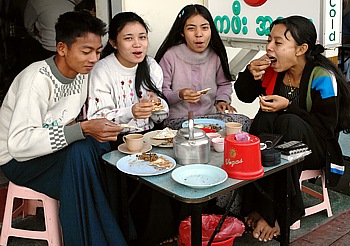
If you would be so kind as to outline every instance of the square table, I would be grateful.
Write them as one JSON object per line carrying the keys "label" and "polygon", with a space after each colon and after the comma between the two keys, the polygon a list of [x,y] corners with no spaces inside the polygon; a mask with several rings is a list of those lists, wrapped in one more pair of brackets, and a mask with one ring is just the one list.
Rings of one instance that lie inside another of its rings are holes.
{"label": "square table", "polygon": [[[190,204],[191,208],[191,242],[193,246],[202,245],[202,215],[202,207],[204,203],[219,196],[241,187],[255,180],[241,180],[229,178],[223,183],[215,186],[203,189],[196,189],[185,186],[174,181],[171,176],[171,171],[163,174],[154,176],[137,176],[128,174],[122,175],[131,177],[146,185],[167,195],[181,202]],[[289,229],[290,225],[290,202],[288,192],[291,187],[288,172],[290,172],[290,167],[303,160],[305,158],[301,157],[291,161],[289,161],[282,159],[280,164],[272,167],[264,167],[264,175],[262,178],[277,172],[281,172],[281,175],[286,175],[286,180],[285,184],[281,184],[281,193],[282,191],[284,201],[282,203],[281,214],[286,216],[281,216],[281,232],[280,241],[281,245],[288,245],[289,241],[290,233]],[[119,159],[127,155],[115,150],[103,155],[103,159],[106,163],[115,167]],[[224,161],[224,157],[223,153],[219,153],[211,150],[210,155],[210,160],[208,164],[221,167]],[[175,156],[173,148],[169,148],[153,147],[151,153],[163,154],[174,158]],[[177,164],[175,168],[182,166],[181,164]],[[127,190],[122,187],[123,191]]]}

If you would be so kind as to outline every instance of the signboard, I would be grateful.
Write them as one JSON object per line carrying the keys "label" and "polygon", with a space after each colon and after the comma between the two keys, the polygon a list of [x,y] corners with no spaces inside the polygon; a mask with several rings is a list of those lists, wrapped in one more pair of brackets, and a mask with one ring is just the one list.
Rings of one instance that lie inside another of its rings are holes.
{"label": "signboard", "polygon": [[216,26],[220,34],[223,39],[233,39],[238,41],[265,42],[269,33],[269,26],[275,19],[292,15],[301,15],[310,19],[315,25],[318,35],[319,42],[327,48],[333,48],[341,45],[342,7],[342,0],[252,0],[207,0],[206,4],[212,15]]}

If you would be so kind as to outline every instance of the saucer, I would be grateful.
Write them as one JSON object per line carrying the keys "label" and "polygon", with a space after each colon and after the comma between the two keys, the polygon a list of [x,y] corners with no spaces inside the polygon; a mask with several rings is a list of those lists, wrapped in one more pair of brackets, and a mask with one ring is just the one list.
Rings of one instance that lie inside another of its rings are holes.
{"label": "saucer", "polygon": [[119,151],[126,154],[132,154],[146,152],[150,151],[152,149],[152,145],[148,143],[146,143],[144,144],[142,149],[139,151],[131,151],[127,148],[126,143],[124,143],[120,145],[119,144],[118,149]]}

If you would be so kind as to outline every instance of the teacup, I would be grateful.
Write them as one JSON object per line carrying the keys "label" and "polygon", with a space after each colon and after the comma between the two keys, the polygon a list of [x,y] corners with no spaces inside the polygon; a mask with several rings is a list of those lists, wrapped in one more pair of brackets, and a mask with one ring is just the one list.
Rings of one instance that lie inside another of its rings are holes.
{"label": "teacup", "polygon": [[219,152],[223,152],[224,150],[224,140],[226,139],[219,137],[215,138],[212,139],[213,146],[215,151]]}
{"label": "teacup", "polygon": [[225,124],[226,132],[226,136],[231,135],[229,134],[234,134],[242,131],[242,124],[237,122],[228,122]]}
{"label": "teacup", "polygon": [[205,134],[209,137],[210,141],[210,145],[213,146],[213,144],[211,140],[214,138],[221,137],[221,134],[219,133],[207,133]]}
{"label": "teacup", "polygon": [[133,152],[137,152],[142,150],[144,143],[144,138],[142,134],[129,134],[124,136],[123,135],[123,140],[126,144],[127,149]]}

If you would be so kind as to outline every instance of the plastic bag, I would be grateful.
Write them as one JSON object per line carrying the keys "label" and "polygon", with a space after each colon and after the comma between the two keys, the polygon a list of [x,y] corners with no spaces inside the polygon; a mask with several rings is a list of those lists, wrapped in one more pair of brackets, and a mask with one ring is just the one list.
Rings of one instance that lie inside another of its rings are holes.
{"label": "plastic bag", "polygon": [[[229,239],[233,239],[242,235],[245,229],[244,223],[236,218],[227,216],[220,230],[216,235],[213,241],[212,245],[215,245],[215,242],[219,242],[224,241]],[[202,245],[206,245],[219,222],[222,216],[223,215],[202,215],[202,242],[207,242]],[[191,245],[191,218],[189,217],[180,222],[179,231],[179,235],[180,239],[179,241],[179,245],[184,246]]]}

